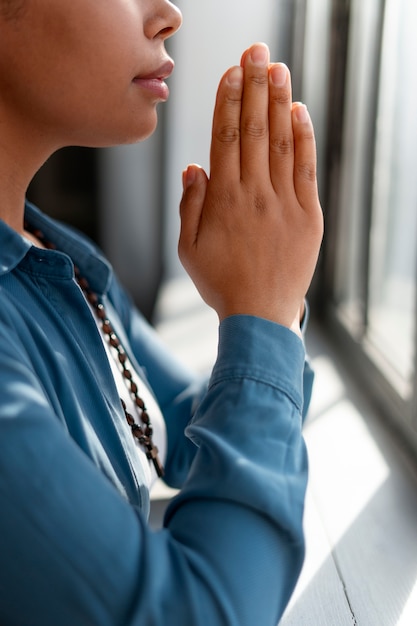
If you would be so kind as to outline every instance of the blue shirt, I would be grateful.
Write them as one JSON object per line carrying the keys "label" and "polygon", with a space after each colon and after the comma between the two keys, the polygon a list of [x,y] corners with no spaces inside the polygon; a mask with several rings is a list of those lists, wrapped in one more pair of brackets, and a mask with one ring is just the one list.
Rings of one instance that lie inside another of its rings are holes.
{"label": "blue shirt", "polygon": [[[0,221],[0,623],[4,626],[146,626],[223,626],[276,626],[296,583],[304,553],[302,521],[307,472],[306,452],[301,433],[302,419],[310,398],[312,378],[302,342],[292,331],[266,320],[247,316],[232,316],[220,324],[218,357],[207,387],[171,357],[120,286],[107,261],[90,242],[26,204],[26,217],[33,226],[39,227],[60,251],[38,249]],[[149,496],[131,435],[126,430],[120,400],[98,330],[74,277],[74,261],[104,302],[134,365],[149,382],[166,420],[168,439],[166,478],[169,485],[183,488],[168,508],[163,529],[156,532],[148,528]]]}

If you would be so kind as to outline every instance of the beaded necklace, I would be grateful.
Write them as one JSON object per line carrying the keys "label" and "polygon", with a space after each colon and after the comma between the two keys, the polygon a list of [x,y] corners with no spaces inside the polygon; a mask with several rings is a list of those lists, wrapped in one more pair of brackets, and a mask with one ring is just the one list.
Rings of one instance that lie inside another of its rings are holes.
{"label": "beaded necklace", "polygon": [[[143,425],[138,424],[128,411],[124,400],[120,399],[126,420],[131,430],[133,437],[137,439],[144,449],[147,457],[153,463],[158,477],[163,477],[164,469],[158,455],[158,449],[152,440],[153,431],[152,424],[143,399],[139,396],[137,384],[134,379],[134,375],[129,366],[128,357],[118,336],[106,313],[105,307],[97,295],[91,288],[86,278],[82,276],[78,267],[74,265],[75,278],[85,297],[91,306],[100,324],[104,335],[108,338],[109,344],[116,353],[118,362],[122,365],[122,374],[128,385],[134,403]],[[25,223],[25,229],[40,241],[47,249],[55,250],[56,246],[47,240],[42,231]]]}

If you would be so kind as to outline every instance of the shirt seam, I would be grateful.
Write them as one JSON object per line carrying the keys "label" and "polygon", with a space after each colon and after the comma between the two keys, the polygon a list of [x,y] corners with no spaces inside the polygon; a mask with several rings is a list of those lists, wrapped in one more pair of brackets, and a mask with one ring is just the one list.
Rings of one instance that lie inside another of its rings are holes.
{"label": "shirt seam", "polygon": [[[236,374],[223,376],[213,380],[209,385],[208,390],[213,390],[217,385],[228,382],[246,380],[259,383],[282,393],[286,396],[291,403],[300,411],[302,403],[297,401],[294,397],[294,392],[290,387],[283,384],[277,384],[277,382],[258,377],[254,375]],[[299,395],[296,391],[295,395]]]}

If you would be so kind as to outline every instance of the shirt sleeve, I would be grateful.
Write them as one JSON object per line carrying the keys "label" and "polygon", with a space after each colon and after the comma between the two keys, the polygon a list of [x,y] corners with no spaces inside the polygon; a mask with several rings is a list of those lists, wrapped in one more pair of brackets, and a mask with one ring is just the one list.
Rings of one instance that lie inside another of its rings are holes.
{"label": "shirt sleeve", "polygon": [[[165,481],[172,487],[181,487],[186,479],[197,449],[188,437],[184,437],[184,432],[207,391],[208,376],[197,376],[170,353],[157,334],[154,328],[143,318],[115,277],[112,289],[112,297],[126,330],[130,344],[138,362],[143,368],[160,406],[167,426],[168,446]],[[302,419],[305,420],[310,403],[314,378],[314,373],[306,356],[303,368],[302,399]],[[304,338],[307,331],[309,316],[309,307],[306,301],[301,330]]]}
{"label": "shirt sleeve", "polygon": [[187,476],[196,451],[195,445],[183,433],[206,391],[208,376],[198,376],[169,351],[154,329],[135,307],[130,297],[121,286],[117,279],[113,276],[110,299],[122,322],[130,346],[137,362],[145,375],[161,409],[166,424],[168,445],[164,480],[169,486],[180,488]]}
{"label": "shirt sleeve", "polygon": [[78,447],[52,413],[23,349],[13,343],[13,322],[1,326],[0,378],[3,390],[0,408],[0,555],[0,623],[6,626],[29,624],[33,626],[83,626],[89,624],[104,626],[173,626],[219,624],[234,626],[273,625],[278,621],[296,581],[303,557],[302,512],[307,473],[306,454],[301,434],[302,386],[304,347],[299,338],[283,327],[256,318],[236,317],[225,320],[220,329],[219,354],[207,392],[186,432],[197,450],[185,487],[171,504],[162,531],[151,531],[140,511],[129,504]]}

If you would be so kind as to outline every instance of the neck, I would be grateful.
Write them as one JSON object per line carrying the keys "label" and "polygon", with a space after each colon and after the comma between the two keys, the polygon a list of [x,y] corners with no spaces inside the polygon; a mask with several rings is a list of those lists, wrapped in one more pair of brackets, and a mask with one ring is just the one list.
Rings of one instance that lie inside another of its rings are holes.
{"label": "neck", "polygon": [[12,228],[21,234],[24,234],[24,209],[26,193],[30,182],[37,171],[43,163],[42,159],[21,158],[14,150],[10,150],[2,143],[0,143],[0,218]]}
{"label": "neck", "polygon": [[13,109],[3,103],[0,95],[0,120],[1,124],[0,141],[0,218],[19,233],[23,234],[24,208],[24,203],[28,186],[37,171],[58,147],[53,145],[51,138],[52,134],[28,122]]}

